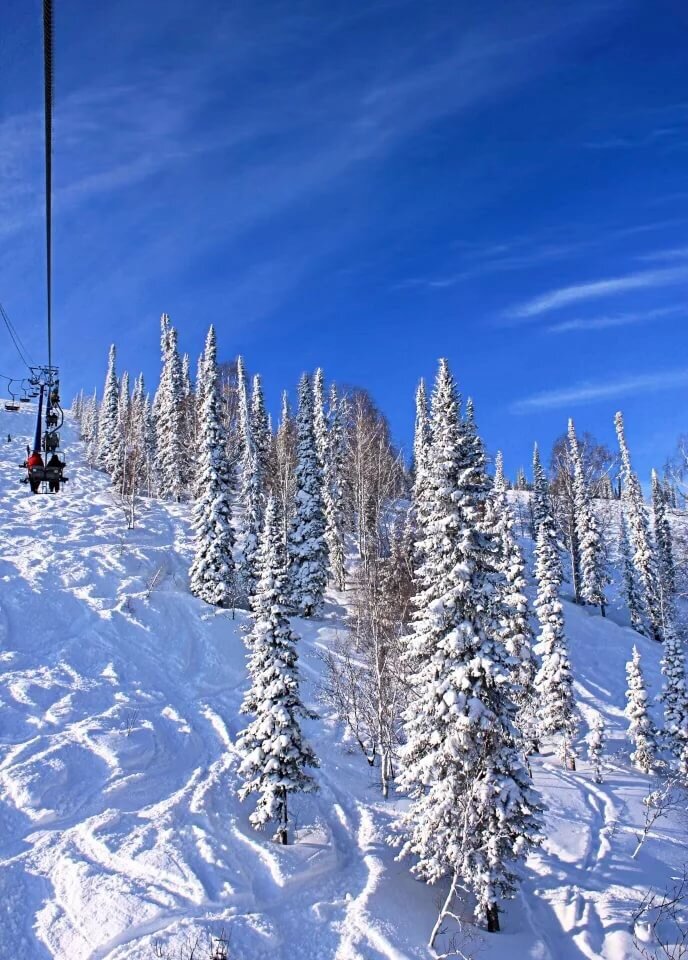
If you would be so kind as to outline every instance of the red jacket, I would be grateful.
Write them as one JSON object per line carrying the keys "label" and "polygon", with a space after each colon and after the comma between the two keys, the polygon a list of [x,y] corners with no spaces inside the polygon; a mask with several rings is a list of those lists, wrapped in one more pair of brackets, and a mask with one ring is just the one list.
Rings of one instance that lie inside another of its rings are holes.
{"label": "red jacket", "polygon": [[38,466],[43,467],[44,465],[43,460],[40,453],[34,452],[28,458],[26,462],[27,469]]}

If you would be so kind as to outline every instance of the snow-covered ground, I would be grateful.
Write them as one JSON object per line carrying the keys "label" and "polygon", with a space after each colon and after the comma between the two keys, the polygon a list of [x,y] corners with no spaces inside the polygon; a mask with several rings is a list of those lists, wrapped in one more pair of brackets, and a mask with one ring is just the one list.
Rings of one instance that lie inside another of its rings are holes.
{"label": "snow-covered ground", "polygon": [[[200,932],[227,935],[233,960],[350,960],[424,958],[440,892],[413,880],[386,842],[400,800],[382,801],[371,770],[318,702],[322,651],[344,627],[342,599],[332,596],[322,621],[298,622],[304,699],[322,715],[305,726],[321,762],[318,794],[296,801],[297,843],[280,848],[249,826],[250,804],[237,801],[235,736],[247,721],[237,712],[247,680],[242,635],[247,617],[214,610],[189,595],[186,577],[190,556],[189,507],[146,501],[131,532],[104,476],[85,467],[80,446],[66,426],[70,483],[60,496],[30,496],[17,467],[33,427],[31,410],[0,414],[0,437],[18,437],[0,448],[0,948],[3,957],[109,960],[154,957],[167,944],[171,956]],[[624,716],[625,665],[634,642],[640,647],[652,694],[659,690],[659,648],[621,625],[567,603],[566,616],[579,702],[586,725],[601,711],[609,734],[604,783],[596,784],[584,759],[575,773],[564,771],[550,752],[534,758],[533,773],[547,805],[547,841],[530,859],[521,897],[506,907],[500,935],[476,934],[465,949],[478,957],[549,960],[634,957],[630,919],[643,887],[664,887],[683,859],[684,824],[665,819],[632,861],[648,779],[629,768]]]}

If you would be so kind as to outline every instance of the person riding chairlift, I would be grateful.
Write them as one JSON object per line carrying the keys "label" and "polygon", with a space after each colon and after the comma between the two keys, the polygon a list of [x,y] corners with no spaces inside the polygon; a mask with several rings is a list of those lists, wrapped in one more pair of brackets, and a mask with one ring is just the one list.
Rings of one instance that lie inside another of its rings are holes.
{"label": "person riding chairlift", "polygon": [[33,467],[44,467],[44,461],[39,451],[30,452],[29,448],[27,446],[27,459],[24,464],[27,469],[31,492],[35,494],[39,491],[41,480],[40,478],[35,478],[31,472]]}
{"label": "person riding chairlift", "polygon": [[55,493],[59,492],[60,486],[60,480],[62,476],[62,471],[65,465],[63,461],[61,461],[56,451],[47,462],[46,470],[52,469],[57,471],[57,475],[55,479],[49,478],[48,483],[50,492]]}

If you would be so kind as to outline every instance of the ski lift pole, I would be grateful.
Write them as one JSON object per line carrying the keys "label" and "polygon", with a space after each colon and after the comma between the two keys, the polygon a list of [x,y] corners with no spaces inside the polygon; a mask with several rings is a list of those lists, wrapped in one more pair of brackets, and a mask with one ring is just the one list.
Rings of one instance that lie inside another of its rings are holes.
{"label": "ski lift pole", "polygon": [[36,428],[35,436],[34,440],[33,453],[40,454],[41,450],[42,430],[42,415],[43,399],[45,387],[41,383],[39,395]]}

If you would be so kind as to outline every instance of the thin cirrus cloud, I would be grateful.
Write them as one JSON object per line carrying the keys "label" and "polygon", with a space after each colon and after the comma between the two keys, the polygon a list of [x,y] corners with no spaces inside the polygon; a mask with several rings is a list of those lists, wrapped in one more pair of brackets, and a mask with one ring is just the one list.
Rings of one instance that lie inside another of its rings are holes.
{"label": "thin cirrus cloud", "polygon": [[658,288],[676,285],[688,280],[688,265],[641,271],[626,275],[572,285],[556,289],[526,301],[508,310],[506,315],[511,319],[524,321],[536,319],[543,315],[572,304],[612,297],[618,294],[637,290]]}
{"label": "thin cirrus cloud", "polygon": [[682,304],[639,312],[612,314],[586,318],[575,318],[562,321],[545,328],[546,333],[556,334],[617,328],[650,322],[668,317],[688,313],[688,308]]}
{"label": "thin cirrus cloud", "polygon": [[673,389],[688,385],[688,367],[679,370],[659,371],[654,373],[637,375],[601,383],[584,382],[560,389],[540,392],[517,401],[510,406],[511,413],[522,414],[538,411],[583,405],[606,399],[621,397],[628,394],[649,393]]}

